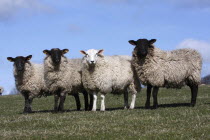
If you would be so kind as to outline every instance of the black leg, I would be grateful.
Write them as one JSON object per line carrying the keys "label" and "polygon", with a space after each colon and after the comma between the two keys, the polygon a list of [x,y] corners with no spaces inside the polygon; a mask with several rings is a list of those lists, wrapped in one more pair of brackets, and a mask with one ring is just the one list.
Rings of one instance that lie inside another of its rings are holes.
{"label": "black leg", "polygon": [[128,105],[128,92],[126,92],[128,91],[124,92],[124,109],[128,109],[129,108]]}
{"label": "black leg", "polygon": [[64,104],[66,97],[67,96],[60,96],[60,101],[58,111],[63,112],[64,110]]}
{"label": "black leg", "polygon": [[89,94],[90,98],[89,110],[91,111],[93,107],[93,95],[91,94]]}
{"label": "black leg", "polygon": [[28,101],[29,103],[28,113],[31,113],[32,112],[31,105],[33,100],[34,99],[29,97]]}
{"label": "black leg", "polygon": [[78,93],[72,96],[76,97],[75,98],[77,109],[79,111],[81,107],[80,98],[79,99],[79,94]]}
{"label": "black leg", "polygon": [[198,90],[198,85],[192,85],[191,87],[190,85],[191,93],[191,102],[190,106],[194,107],[196,103],[196,101]]}
{"label": "black leg", "polygon": [[56,93],[54,96],[54,111],[57,112],[58,110],[58,103],[59,97]]}
{"label": "black leg", "polygon": [[83,93],[84,97],[85,111],[88,111],[89,106],[88,95],[88,94],[85,90]]}
{"label": "black leg", "polygon": [[158,94],[159,87],[154,87],[153,90],[153,107],[154,109],[158,108],[157,94]]}
{"label": "black leg", "polygon": [[150,107],[150,99],[151,95],[152,87],[151,85],[147,85],[147,98],[145,106],[146,109],[149,109]]}
{"label": "black leg", "polygon": [[23,113],[31,113],[32,112],[31,105],[33,99],[30,99],[28,95],[29,94],[24,94],[25,101],[25,105]]}

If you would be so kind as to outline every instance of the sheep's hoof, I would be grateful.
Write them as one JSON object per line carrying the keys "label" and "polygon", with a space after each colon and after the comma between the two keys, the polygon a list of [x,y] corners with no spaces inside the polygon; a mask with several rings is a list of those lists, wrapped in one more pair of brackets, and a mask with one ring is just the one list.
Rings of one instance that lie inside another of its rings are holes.
{"label": "sheep's hoof", "polygon": [[80,108],[77,108],[77,111],[80,111]]}
{"label": "sheep's hoof", "polygon": [[64,112],[64,111],[63,107],[59,106],[58,108],[58,112]]}
{"label": "sheep's hoof", "polygon": [[56,114],[59,110],[58,109],[58,107],[54,107],[54,111]]}
{"label": "sheep's hoof", "polygon": [[97,109],[92,109],[93,112],[97,111],[95,110]]}
{"label": "sheep's hoof", "polygon": [[88,111],[91,111],[92,109],[92,107],[90,107],[89,106]]}
{"label": "sheep's hoof", "polygon": [[85,111],[89,111],[89,108],[85,108]]}
{"label": "sheep's hoof", "polygon": [[153,105],[152,109],[157,109],[158,107],[158,105]]}
{"label": "sheep's hoof", "polygon": [[146,103],[145,107],[146,109],[150,109],[150,105],[147,105]]}
{"label": "sheep's hoof", "polygon": [[24,108],[23,114],[24,113],[25,114],[29,113],[33,113],[32,112],[31,108]]}
{"label": "sheep's hoof", "polygon": [[195,103],[191,103],[190,106],[191,107],[195,107]]}
{"label": "sheep's hoof", "polygon": [[128,106],[124,106],[124,108],[125,110],[129,108]]}

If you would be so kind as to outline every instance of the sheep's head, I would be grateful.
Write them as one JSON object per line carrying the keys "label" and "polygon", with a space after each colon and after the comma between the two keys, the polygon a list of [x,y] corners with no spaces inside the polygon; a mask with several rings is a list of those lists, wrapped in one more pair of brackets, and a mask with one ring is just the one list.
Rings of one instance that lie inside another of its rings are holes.
{"label": "sheep's head", "polygon": [[7,57],[7,58],[8,61],[13,62],[14,62],[14,65],[17,71],[19,72],[23,72],[25,69],[25,64],[29,62],[28,61],[32,58],[32,55],[30,55],[26,57],[20,56],[15,57],[17,58]]}
{"label": "sheep's head", "polygon": [[144,57],[147,56],[148,52],[148,49],[151,47],[153,47],[153,45],[156,41],[156,39],[146,40],[148,39],[140,39],[136,41],[132,40],[129,41],[130,44],[135,46],[134,50],[136,51],[138,56],[140,57]]}
{"label": "sheep's head", "polygon": [[84,50],[80,51],[84,56],[84,57],[88,64],[94,66],[96,63],[98,59],[98,57],[103,57],[103,51],[105,50],[101,49],[103,50],[99,50],[91,49],[87,51],[82,51]]}
{"label": "sheep's head", "polygon": [[61,61],[61,57],[65,55],[63,54],[65,54],[70,51],[67,49],[60,50],[59,48],[54,48],[50,50],[44,50],[43,53],[46,54],[46,55],[51,57],[52,61],[55,65],[59,65]]}

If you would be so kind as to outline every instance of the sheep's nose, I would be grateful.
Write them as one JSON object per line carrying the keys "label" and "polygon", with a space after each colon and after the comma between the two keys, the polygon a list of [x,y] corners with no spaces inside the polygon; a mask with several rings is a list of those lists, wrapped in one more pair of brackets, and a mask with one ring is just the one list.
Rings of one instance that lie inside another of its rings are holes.
{"label": "sheep's nose", "polygon": [[94,63],[94,61],[91,61],[91,63]]}

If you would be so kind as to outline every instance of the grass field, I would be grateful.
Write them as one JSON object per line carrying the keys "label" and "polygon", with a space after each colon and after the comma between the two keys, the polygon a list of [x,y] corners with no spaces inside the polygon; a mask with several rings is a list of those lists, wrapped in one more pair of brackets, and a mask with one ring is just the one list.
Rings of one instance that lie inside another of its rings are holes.
{"label": "grass field", "polygon": [[[109,94],[106,97],[106,104],[107,112],[101,112],[99,111],[95,112],[75,111],[76,107],[74,99],[71,95],[66,99],[65,108],[66,112],[56,114],[51,112],[53,105],[53,97],[42,98],[34,100],[32,109],[36,113],[28,114],[22,114],[24,101],[22,96],[18,95],[0,97],[0,139],[51,139],[116,139],[125,140],[129,139],[168,140],[175,140],[180,139],[187,140],[191,139],[210,140],[210,87],[202,86],[199,90],[196,108],[187,107],[191,97],[189,88],[184,88],[180,90],[170,89],[160,89],[158,98],[160,107],[155,110],[146,110],[144,107],[146,96],[145,89],[137,96],[136,109],[132,110],[123,110],[123,96],[116,95],[116,96]],[[81,96],[82,102],[84,98]],[[97,107],[100,107],[99,102]]]}

